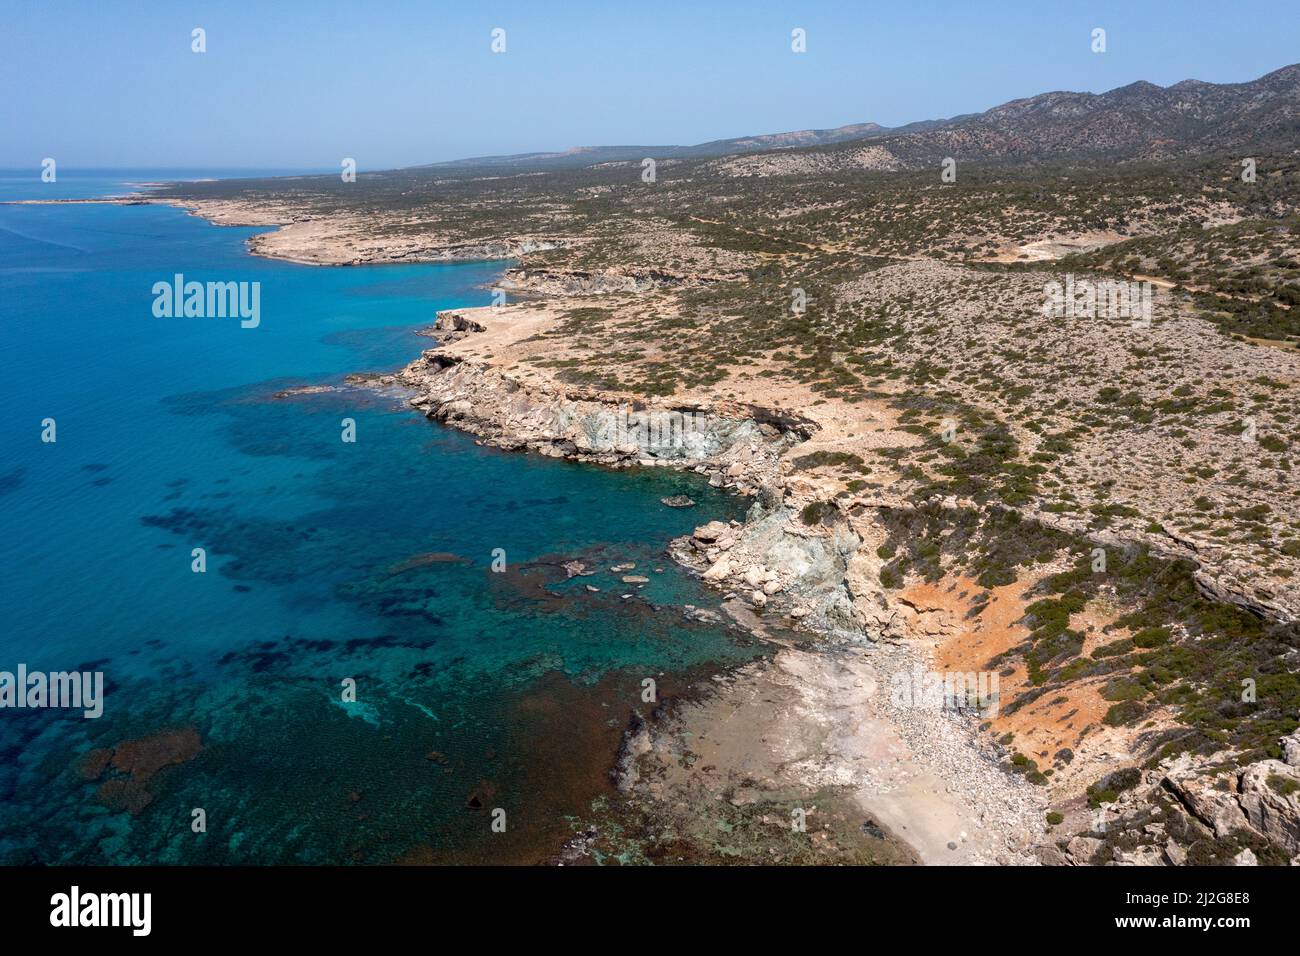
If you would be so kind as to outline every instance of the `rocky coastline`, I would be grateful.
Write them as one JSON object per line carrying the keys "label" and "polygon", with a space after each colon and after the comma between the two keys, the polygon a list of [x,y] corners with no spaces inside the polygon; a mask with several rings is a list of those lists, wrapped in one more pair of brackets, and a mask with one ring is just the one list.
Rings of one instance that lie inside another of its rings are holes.
{"label": "rocky coastline", "polygon": [[[800,518],[801,497],[790,488],[784,456],[816,433],[815,422],[777,409],[726,403],[651,402],[548,382],[525,382],[488,363],[467,359],[458,347],[490,330],[496,309],[463,309],[440,312],[433,331],[445,340],[397,373],[352,377],[354,385],[408,390],[410,404],[432,419],[475,435],[485,445],[616,468],[667,467],[692,471],[753,501],[744,523],[709,522],[668,545],[667,553],[721,592],[732,617],[762,639],[773,639],[768,627],[787,635],[772,661],[746,667],[714,688],[712,706],[661,709],[636,721],[615,774],[621,788],[652,802],[666,802],[662,794],[639,790],[640,764],[670,760],[673,736],[687,726],[694,735],[719,734],[715,711],[724,701],[763,698],[773,686],[785,687],[786,704],[767,708],[736,729],[746,737],[753,721],[771,724],[803,740],[804,758],[791,764],[776,748],[766,748],[764,790],[783,793],[840,791],[878,826],[908,845],[919,863],[1036,863],[1034,845],[1044,832],[1045,799],[1035,788],[998,766],[1006,754],[966,716],[899,706],[888,692],[893,676],[930,666],[914,610],[889,598],[878,582],[880,561],[871,554],[886,532],[868,515],[829,529],[807,527]],[[722,792],[730,768],[722,767],[704,787]],[[901,501],[885,498],[882,507],[900,507]]]}
{"label": "rocky coastline", "polygon": [[[1300,818],[1300,771],[1293,762],[1269,759],[1235,771],[1224,769],[1232,757],[1153,756],[1153,732],[1126,733],[1092,722],[1074,732],[1095,742],[1078,750],[1054,745],[1029,759],[1015,734],[967,712],[918,707],[894,694],[899,675],[949,668],[961,643],[983,645],[986,604],[970,603],[964,578],[945,579],[945,596],[923,600],[900,582],[889,581],[889,556],[916,505],[903,491],[872,482],[845,501],[839,480],[795,463],[798,458],[851,462],[872,431],[897,433],[888,408],[827,405],[811,417],[787,410],[823,402],[788,390],[752,389],[739,396],[660,397],[566,381],[535,360],[584,296],[644,295],[717,280],[720,276],[624,275],[531,267],[527,262],[506,272],[502,285],[536,300],[521,306],[447,310],[428,333],[440,343],[396,373],[352,377],[353,386],[403,388],[426,417],[476,435],[484,445],[619,468],[687,468],[754,501],[743,524],[708,523],[669,545],[669,553],[723,593],[734,618],[779,648],[772,660],[717,677],[707,701],[659,708],[632,721],[616,771],[619,784],[661,825],[684,804],[763,802],[753,793],[825,799],[828,787],[867,818],[866,830],[892,833],[920,863],[1177,864],[1193,858],[1242,865],[1300,859],[1292,835]],[[357,246],[352,227],[314,227],[284,211],[205,207],[191,211],[219,223],[280,225],[249,245],[258,254],[331,264],[518,256],[560,245],[536,238],[510,240],[504,245]],[[1197,586],[1205,596],[1287,623],[1290,613],[1220,580],[1196,561]],[[1240,812],[1214,817],[1180,794],[1188,778],[1215,780]],[[722,740],[713,762],[696,772],[682,756],[682,738]],[[1022,668],[1005,668],[1015,705],[1035,698]],[[1008,623],[1023,620],[1034,579],[1008,598]],[[1066,518],[1025,510],[1040,526],[1079,534]],[[1184,542],[1156,535],[1166,552],[1187,552]],[[952,497],[939,506],[959,515],[971,503]],[[565,854],[581,857],[588,831]],[[1116,546],[1131,545],[1128,533],[1110,536]],[[744,710],[750,718],[732,727],[730,718]],[[1006,634],[1028,633],[1018,622]]]}
{"label": "rocky coastline", "polygon": [[[872,506],[805,521],[802,509],[814,499],[788,465],[791,453],[817,434],[816,422],[775,409],[737,403],[648,401],[559,383],[550,378],[525,380],[466,351],[475,338],[501,331],[498,309],[450,310],[440,314],[435,328],[443,342],[397,373],[357,382],[410,389],[410,403],[431,419],[477,435],[483,444],[616,468],[665,467],[691,470],[753,501],[744,523],[709,522],[669,544],[667,553],[723,593],[732,616],[758,636],[781,644],[774,657],[718,679],[706,702],[663,708],[633,718],[614,774],[617,784],[646,807],[670,808],[730,794],[739,766],[710,765],[706,774],[684,770],[675,754],[683,734],[696,738],[758,735],[760,747],[746,746],[744,776],[753,792],[826,796],[828,786],[924,863],[1176,865],[1187,861],[1187,844],[1259,833],[1290,847],[1300,815],[1294,795],[1261,790],[1260,776],[1300,780],[1300,770],[1282,761],[1252,766],[1229,788],[1241,810],[1227,823],[1184,799],[1155,800],[1194,787],[1223,758],[1165,760],[1140,775],[1144,785],[1124,789],[1102,812],[1076,797],[1073,810],[1049,826],[1049,794],[1010,770],[1015,752],[968,715],[917,708],[892,693],[900,675],[936,669],[934,650],[952,626],[880,583],[890,515],[912,507],[898,495],[880,494]],[[665,443],[646,443],[635,422],[683,415],[691,426]],[[1129,832],[1136,825],[1146,838],[1126,838],[1118,848],[1104,840],[1107,825]],[[729,730],[720,715],[754,710],[739,730]],[[1259,857],[1244,844],[1227,862],[1247,865]]]}

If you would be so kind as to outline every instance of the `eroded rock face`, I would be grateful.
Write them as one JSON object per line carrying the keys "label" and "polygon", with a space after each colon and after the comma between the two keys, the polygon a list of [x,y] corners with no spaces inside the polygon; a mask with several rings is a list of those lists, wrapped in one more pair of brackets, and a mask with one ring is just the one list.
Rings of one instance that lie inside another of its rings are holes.
{"label": "eroded rock face", "polygon": [[1240,778],[1240,807],[1252,828],[1293,855],[1300,853],[1300,770],[1278,760],[1266,760],[1251,765],[1244,770]]}
{"label": "eroded rock face", "polygon": [[1185,754],[1172,761],[1160,782],[1196,820],[1221,840],[1238,831],[1253,831],[1294,857],[1300,856],[1300,769],[1278,760],[1263,760],[1248,765],[1237,772],[1206,772],[1206,760],[1211,767],[1228,755],[1220,753],[1197,761]]}
{"label": "eroded rock face", "polygon": [[[509,448],[531,448],[541,452],[611,462],[619,460],[682,463],[709,461],[727,456],[749,456],[737,474],[763,471],[763,461],[752,461],[751,448],[760,449],[771,439],[754,421],[724,416],[703,410],[650,407],[639,409],[550,390],[524,389],[496,368],[465,362],[445,366],[436,351],[432,350],[397,376],[398,383],[417,389],[411,404],[429,416],[491,439],[493,444]],[[446,313],[439,319],[457,328],[478,324],[456,313]]]}
{"label": "eroded rock face", "polygon": [[1164,779],[1164,784],[1195,817],[1211,829],[1216,837],[1223,838],[1246,825],[1246,819],[1238,799],[1235,782],[1230,776],[1205,776],[1193,768],[1172,770]]}
{"label": "eroded rock face", "polygon": [[676,273],[660,270],[620,268],[596,271],[516,268],[508,271],[500,283],[501,287],[511,292],[535,296],[565,297],[569,296],[602,295],[614,293],[642,293],[657,289],[672,289],[688,286],[697,286],[736,277],[731,274]]}
{"label": "eroded rock face", "polygon": [[886,562],[879,558],[871,541],[864,541],[863,546],[855,550],[849,557],[846,569],[845,584],[855,612],[864,630],[884,640],[898,641],[905,636],[904,618],[893,607],[890,598],[880,583],[881,566]]}
{"label": "eroded rock face", "polygon": [[480,332],[485,328],[482,324],[472,319],[461,310],[444,310],[437,314],[434,328],[438,330]]}
{"label": "eroded rock face", "polygon": [[[1117,865],[1183,865],[1191,861],[1204,865],[1211,858],[1220,865],[1276,864],[1289,858],[1293,864],[1300,864],[1300,772],[1278,760],[1265,760],[1233,769],[1234,752],[1222,751],[1210,754],[1181,753],[1142,774],[1137,784],[1123,788],[1113,788],[1104,777],[1099,786],[1120,790],[1117,800],[1087,814],[1087,828],[1039,857],[1045,862],[1081,865],[1102,861]],[[1124,841],[1112,841],[1110,834],[1122,834]]]}

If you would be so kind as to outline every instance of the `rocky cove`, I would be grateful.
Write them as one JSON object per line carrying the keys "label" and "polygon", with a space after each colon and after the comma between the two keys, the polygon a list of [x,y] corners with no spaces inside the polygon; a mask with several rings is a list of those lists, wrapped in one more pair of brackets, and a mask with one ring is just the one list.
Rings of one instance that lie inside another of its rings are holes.
{"label": "rocky cove", "polygon": [[[928,666],[926,622],[910,605],[890,599],[878,581],[882,560],[875,554],[887,531],[869,512],[809,523],[803,513],[808,498],[790,485],[787,455],[817,431],[814,421],[781,410],[737,403],[673,404],[567,386],[547,378],[529,380],[466,353],[466,348],[503,331],[498,309],[446,310],[430,332],[443,342],[397,373],[351,377],[352,385],[410,390],[410,403],[432,419],[476,435],[482,444],[615,468],[676,468],[707,476],[710,484],[753,499],[744,522],[711,521],[666,544],[669,555],[722,593],[733,618],[778,648],[775,657],[717,677],[707,693],[634,715],[614,776],[621,792],[632,796],[645,816],[680,818],[680,807],[718,799],[744,777],[749,793],[735,807],[780,795],[782,804],[837,805],[824,819],[841,819],[846,806],[880,832],[892,835],[912,861],[927,863],[1033,863],[1033,846],[1043,831],[1045,804],[1041,791],[998,767],[1004,753],[966,716],[898,705],[887,692],[891,676]],[[676,745],[682,735],[722,742],[714,760],[698,769],[678,760]],[[753,712],[745,722],[728,720],[742,706]]]}
{"label": "rocky cove", "polygon": [[[591,825],[559,857],[569,863],[618,851],[601,841],[636,816],[644,833],[692,833],[681,861],[698,859],[709,842],[708,808],[729,807],[727,825],[751,830],[754,860],[986,864],[1175,864],[1187,861],[1187,846],[1241,847],[1220,862],[1252,863],[1274,851],[1246,845],[1261,835],[1270,846],[1291,846],[1300,811],[1291,787],[1263,788],[1256,778],[1283,782],[1300,776],[1290,763],[1272,760],[1267,774],[1255,763],[1223,790],[1253,794],[1228,823],[1185,799],[1161,799],[1184,792],[1225,764],[1226,756],[1166,758],[1145,771],[1125,770],[1150,752],[1144,738],[1087,725],[1092,740],[1054,765],[1060,781],[1052,790],[1026,772],[1018,747],[975,714],[916,705],[889,692],[899,675],[942,669],[963,626],[953,607],[884,583],[892,538],[916,506],[884,487],[844,508],[791,464],[822,428],[814,418],[744,402],[652,400],[567,384],[508,359],[535,307],[508,319],[498,307],[442,312],[431,332],[441,343],[397,373],[354,382],[410,389],[410,403],[430,418],[473,434],[485,445],[610,467],[687,469],[752,500],[744,521],[711,521],[668,543],[667,553],[725,596],[724,607],[738,623],[778,648],[773,658],[740,666],[694,693],[633,715],[612,776],[629,803],[612,826]],[[788,838],[789,817],[809,806],[821,807],[813,856]],[[1098,810],[1098,791],[1131,771],[1142,784],[1123,786]]]}

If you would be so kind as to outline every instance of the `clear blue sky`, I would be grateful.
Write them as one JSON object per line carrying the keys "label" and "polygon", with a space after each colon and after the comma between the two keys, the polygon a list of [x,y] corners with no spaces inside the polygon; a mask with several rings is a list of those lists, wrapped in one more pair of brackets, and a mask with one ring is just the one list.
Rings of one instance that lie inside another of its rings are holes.
{"label": "clear blue sky", "polygon": [[[802,2],[635,0],[498,3],[437,0],[0,0],[0,165],[26,167],[53,156],[64,166],[336,168],[342,156],[355,157],[362,170],[482,155],[604,144],[682,144],[740,135],[871,121],[892,125],[982,110],[1007,100],[1056,89],[1103,91],[1141,78],[1165,85],[1190,77],[1217,82],[1245,81],[1300,59],[1300,3],[1290,0],[1063,2],[1052,0]],[[208,53],[190,53],[190,32],[196,25],[207,30]],[[507,30],[507,53],[495,56],[488,48],[493,27]],[[790,53],[790,30],[807,30],[808,53]],[[1090,31],[1107,29],[1108,52],[1090,52]]]}

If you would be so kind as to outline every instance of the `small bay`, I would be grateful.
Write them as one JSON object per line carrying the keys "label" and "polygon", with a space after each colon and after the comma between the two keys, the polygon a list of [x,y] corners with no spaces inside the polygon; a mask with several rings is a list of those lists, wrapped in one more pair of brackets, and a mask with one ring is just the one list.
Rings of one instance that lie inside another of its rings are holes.
{"label": "small bay", "polygon": [[[402,396],[345,388],[346,373],[396,369],[432,343],[416,334],[443,308],[486,304],[505,262],[326,268],[251,257],[243,244],[258,229],[215,227],[169,206],[0,205],[0,370],[6,383],[0,438],[1,669],[102,670],[107,688],[101,719],[55,710],[0,710],[0,864],[534,862],[556,851],[577,815],[608,794],[607,769],[647,676],[665,691],[763,652],[733,628],[687,621],[683,604],[717,608],[717,599],[665,556],[664,544],[710,518],[740,518],[745,505],[688,474],[656,470],[621,472],[489,449],[408,409]],[[260,282],[260,325],[241,329],[238,318],[154,317],[151,287],[180,273],[189,281]],[[60,199],[129,192],[124,176],[60,177]],[[0,199],[47,198],[38,179],[0,174]],[[623,584],[609,567],[630,561],[651,580],[642,589]],[[561,563],[580,560],[597,574],[568,579]],[[698,507],[671,509],[660,498],[687,493]],[[492,810],[505,810],[506,833],[492,832]],[[340,440],[343,419],[355,421],[356,442]],[[206,572],[192,571],[193,549],[205,549]],[[55,420],[57,441],[41,442],[44,420]],[[335,386],[322,392],[282,395],[301,385]],[[165,178],[166,173],[139,171],[129,181]],[[499,548],[507,570],[491,570]],[[355,681],[355,704],[342,694]]]}

